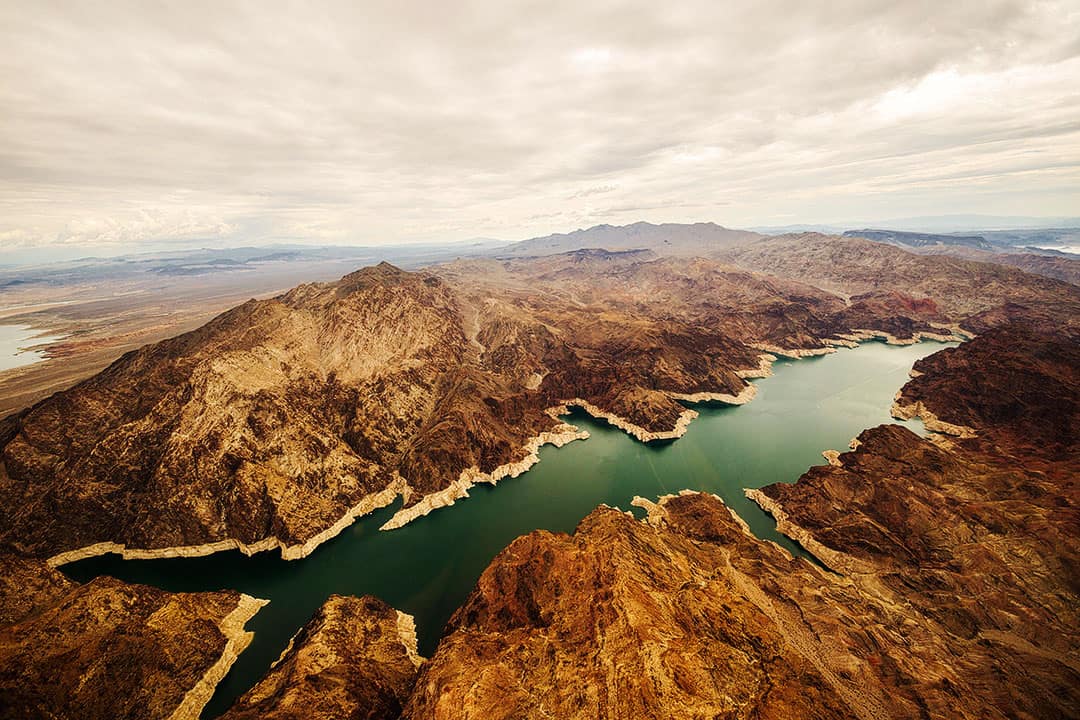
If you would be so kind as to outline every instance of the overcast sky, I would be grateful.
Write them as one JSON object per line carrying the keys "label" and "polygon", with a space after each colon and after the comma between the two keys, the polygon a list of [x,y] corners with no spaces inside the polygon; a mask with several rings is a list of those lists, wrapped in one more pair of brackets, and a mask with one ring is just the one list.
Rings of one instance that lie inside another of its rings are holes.
{"label": "overcast sky", "polygon": [[956,2],[896,0],[877,2],[671,2],[353,1],[338,5],[276,2],[0,2],[0,248],[60,244],[127,249],[171,241],[218,245],[263,242],[369,243],[490,237],[516,239],[605,222],[710,220],[737,227],[959,213],[1080,215],[1080,2]]}

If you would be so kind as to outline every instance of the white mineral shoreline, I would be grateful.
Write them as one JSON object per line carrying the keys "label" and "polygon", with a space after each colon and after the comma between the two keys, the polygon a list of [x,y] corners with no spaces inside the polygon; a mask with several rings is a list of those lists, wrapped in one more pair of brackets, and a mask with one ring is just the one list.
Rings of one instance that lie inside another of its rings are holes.
{"label": "white mineral shoreline", "polygon": [[767,496],[759,489],[748,488],[743,491],[745,496],[774,518],[777,532],[795,541],[832,571],[847,575],[872,572],[873,568],[859,560],[841,552],[832,549],[817,541],[809,531],[790,520],[780,503]]}
{"label": "white mineral shoreline", "polygon": [[254,632],[245,630],[245,625],[269,601],[242,594],[236,608],[217,625],[227,640],[221,656],[186,694],[180,704],[169,717],[169,720],[198,720],[205,706],[213,695],[218,685],[228,672],[239,656],[250,644],[254,636]]}
{"label": "white mineral shoreline", "polygon": [[897,393],[890,409],[890,413],[892,417],[903,420],[908,420],[919,417],[927,431],[964,439],[974,438],[977,434],[973,428],[966,426],[949,423],[941,420],[931,411],[927,408],[921,400],[908,404],[901,404],[903,389],[901,388]]}
{"label": "white mineral shoreline", "polygon": [[301,544],[289,545],[274,536],[251,543],[244,543],[234,538],[203,544],[150,549],[130,548],[126,544],[106,541],[59,553],[47,559],[47,565],[55,567],[89,558],[111,553],[119,554],[123,559],[158,559],[182,557],[200,557],[223,551],[237,550],[248,556],[268,550],[280,549],[282,558],[286,560],[301,559],[311,554],[318,546],[339,534],[359,517],[391,504],[397,496],[406,490],[404,480],[397,479],[381,491],[364,496],[357,504],[350,508],[332,525]]}
{"label": "white mineral shoreline", "polygon": [[[344,514],[331,526],[301,544],[289,545],[274,536],[250,543],[227,539],[204,544],[150,549],[130,548],[125,544],[106,541],[53,555],[45,562],[54,567],[110,553],[118,554],[125,559],[159,559],[181,557],[200,557],[223,551],[238,550],[248,556],[268,550],[279,549],[284,560],[301,559],[311,554],[319,545],[335,537],[361,517],[390,504],[400,495],[408,499],[412,490],[400,476],[382,490],[368,495]],[[497,467],[489,473],[483,473],[475,466],[463,470],[458,479],[442,490],[426,495],[416,504],[398,511],[379,530],[395,530],[438,508],[451,506],[459,499],[469,497],[468,490],[479,483],[497,484],[500,479],[518,477],[539,461],[538,448],[548,444],[560,447],[574,440],[588,439],[589,433],[567,423],[562,423],[550,431],[545,431],[527,441],[523,448],[526,457]],[[949,335],[918,332],[910,339],[898,339],[886,332],[860,329],[822,340],[826,347],[785,349],[768,343],[758,343],[750,346],[763,351],[756,367],[734,371],[738,377],[745,379],[771,377],[772,365],[780,356],[795,359],[836,353],[836,346],[855,347],[862,341],[884,339],[887,344],[908,345],[925,339],[947,342],[974,338],[973,334],[955,325],[930,325],[948,331]],[[650,431],[580,398],[575,398],[547,410],[548,414],[556,418],[569,413],[570,406],[579,407],[595,418],[602,419],[644,443],[679,439],[699,413],[689,407],[682,412],[671,430]],[[674,400],[693,403],[712,402],[741,405],[752,401],[758,392],[755,385],[748,383],[737,395],[711,392],[681,393],[667,390],[664,394]],[[951,434],[972,438],[974,430],[941,422],[920,404],[911,410],[922,417],[928,431],[938,427],[955,429]],[[909,412],[894,403],[894,417],[910,419],[899,413]]]}
{"label": "white mineral shoreline", "polygon": [[396,610],[397,615],[396,622],[398,632],[399,640],[404,647],[408,658],[415,667],[419,668],[425,660],[418,652],[418,640],[416,632],[415,618],[411,615]]}
{"label": "white mineral shoreline", "polygon": [[[485,475],[474,466],[463,471],[457,480],[442,490],[424,496],[417,504],[401,510],[381,526],[380,531],[397,529],[439,508],[453,505],[457,500],[468,497],[469,488],[482,482],[494,485],[504,477],[516,477],[540,460],[536,450],[545,443],[559,447],[575,439],[585,439],[589,434],[564,423],[565,434],[555,440],[537,442],[552,433],[543,433],[526,443],[527,456],[523,460],[506,464]],[[912,339],[902,340],[882,331],[855,330],[850,334],[841,334],[842,340],[825,339],[826,347],[788,349],[766,343],[760,343],[750,346],[765,351],[758,356],[758,367],[734,371],[741,378],[764,378],[772,375],[772,364],[781,356],[796,359],[836,353],[835,345],[857,347],[862,341],[884,339],[887,344],[902,345],[912,344],[924,338],[941,341],[960,341],[975,336],[954,326],[941,327],[950,331],[950,335],[917,332]],[[700,414],[688,407],[679,416],[673,428],[665,431],[650,431],[581,398],[574,398],[546,411],[554,417],[567,414],[570,407],[579,407],[593,417],[604,420],[644,443],[679,439],[686,433],[691,422]],[[714,402],[741,405],[754,400],[758,387],[748,382],[738,395],[710,392],[684,393],[669,391],[663,393],[672,399],[691,403]]]}
{"label": "white mineral shoreline", "polygon": [[[439,508],[452,505],[459,499],[469,496],[468,490],[476,484],[483,483],[496,485],[501,479],[518,477],[539,461],[538,450],[543,446],[549,444],[559,447],[576,440],[589,438],[589,433],[567,423],[561,423],[552,430],[543,432],[527,441],[523,448],[525,456],[521,459],[497,467],[489,473],[484,473],[475,465],[462,471],[458,479],[442,490],[426,495],[414,505],[400,510],[389,520],[381,526],[379,530],[394,530]],[[547,411],[553,418],[568,411],[565,406],[558,406]]]}

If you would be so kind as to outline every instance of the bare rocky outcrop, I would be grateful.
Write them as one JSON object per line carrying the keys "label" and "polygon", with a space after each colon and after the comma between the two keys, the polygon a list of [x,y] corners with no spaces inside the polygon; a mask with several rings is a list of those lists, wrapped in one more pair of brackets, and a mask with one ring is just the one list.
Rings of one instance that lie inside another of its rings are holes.
{"label": "bare rocky outcrop", "polygon": [[813,553],[824,568],[792,557],[776,545],[758,540],[716,497],[686,492],[654,502],[634,499],[648,513],[644,522],[609,507],[596,510],[570,535],[536,532],[517,540],[492,562],[421,673],[405,718],[682,717],[991,718],[1075,716],[1080,703],[1080,624],[1076,558],[1080,552],[1080,494],[1075,425],[1078,356],[1076,340],[1007,327],[924,359],[901,395],[972,432],[945,448],[894,424],[868,429],[852,442],[853,451],[827,454],[829,464],[811,468],[799,481],[746,492],[777,519],[779,529]]}
{"label": "bare rocky outcrop", "polygon": [[472,483],[515,476],[535,460],[537,443],[569,440],[568,430],[552,410],[573,403],[648,442],[679,437],[696,415],[686,402],[746,402],[755,392],[745,379],[769,372],[760,348],[798,355],[830,352],[831,344],[878,333],[905,342],[950,321],[933,303],[893,293],[851,302],[803,283],[753,273],[708,259],[585,250],[550,257],[457,262],[413,274],[384,264],[349,274],[336,283],[303,285],[273,299],[245,303],[193,332],[129,353],[98,375],[0,423],[0,502],[13,510],[0,517],[0,546],[59,564],[112,551],[131,558],[201,555],[235,548],[247,553],[276,549],[286,558],[302,558],[360,517],[401,497],[406,505],[390,528],[463,497]]}
{"label": "bare rocky outcrop", "polygon": [[261,719],[323,720],[353,718],[396,720],[412,689],[420,659],[416,654],[416,638],[412,619],[373,597],[344,597],[335,595],[330,597],[293,639],[279,660],[259,683],[245,694],[222,716],[222,720]]}
{"label": "bare rocky outcrop", "polygon": [[126,584],[103,576],[83,585],[74,584],[40,561],[0,556],[4,577],[0,592],[0,707],[5,718],[130,718],[195,720],[238,655],[253,638],[243,627],[265,602],[233,591],[206,593],[170,593],[146,586]]}

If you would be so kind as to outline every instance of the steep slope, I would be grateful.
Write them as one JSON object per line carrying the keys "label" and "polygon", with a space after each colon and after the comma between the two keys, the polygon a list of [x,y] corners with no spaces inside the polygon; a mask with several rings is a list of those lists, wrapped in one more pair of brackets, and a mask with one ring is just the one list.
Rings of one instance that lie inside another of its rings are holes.
{"label": "steep slope", "polygon": [[[396,461],[434,407],[433,388],[453,383],[465,346],[452,295],[439,281],[383,265],[353,273],[335,284],[301,286],[273,300],[245,303],[196,331],[124,356],[102,373],[6,422],[0,489],[14,510],[3,518],[3,531],[19,528],[19,535],[49,552],[108,541],[143,548],[246,545],[250,549],[283,545],[303,556],[333,524],[389,502],[402,484],[395,474]],[[20,550],[35,551],[28,544],[15,543]]]}
{"label": "steep slope", "polygon": [[[957,321],[978,332],[1015,319],[1043,327],[1080,323],[1080,288],[984,264],[920,257],[877,243],[836,238],[837,244],[797,244],[804,257],[834,248],[839,257],[857,251],[887,277],[877,282],[872,271],[838,270],[838,283],[861,292],[845,299],[799,279],[784,279],[701,258],[659,257],[648,251],[582,250],[544,258],[458,262],[411,274],[385,264],[351,273],[335,283],[303,285],[274,299],[247,302],[191,333],[128,354],[100,374],[0,423],[0,500],[10,511],[0,516],[0,546],[60,563],[112,551],[136,557],[203,554],[237,547],[247,553],[279,547],[285,558],[301,558],[362,515],[401,497],[405,506],[386,527],[395,527],[464,496],[471,485],[517,475],[534,463],[541,443],[563,444],[582,435],[557,417],[574,404],[646,441],[675,439],[696,415],[686,401],[747,402],[755,390],[745,379],[768,372],[766,352],[797,356],[823,353],[874,336],[910,343],[923,336],[956,339]],[[817,281],[821,262],[796,267]]]}
{"label": "steep slope", "polygon": [[220,720],[284,720],[290,718],[313,720],[349,718],[372,720],[396,720],[412,689],[420,659],[416,654],[416,640],[411,619],[374,597],[355,597],[330,596],[311,621],[298,632],[281,658],[258,684],[246,693],[222,716]]}
{"label": "steep slope", "polygon": [[5,718],[54,718],[197,718],[216,686],[252,638],[243,628],[264,602],[233,591],[210,593],[168,593],[151,587],[125,584],[105,576],[79,586],[40,562],[0,554],[0,707]]}
{"label": "steep slope", "polygon": [[[423,667],[405,718],[700,718],[1073,717],[1080,706],[1080,650],[1077,557],[1080,522],[1076,430],[1065,445],[1053,442],[1062,425],[1046,403],[1063,391],[1075,414],[1077,338],[1057,339],[1008,328],[924,360],[899,402],[922,398],[927,410],[973,428],[976,437],[951,441],[922,439],[900,426],[883,426],[861,433],[855,450],[809,472],[794,485],[773,485],[751,495],[777,516],[780,529],[800,541],[829,567],[823,570],[753,537],[717,498],[692,493],[636,503],[649,511],[645,522],[613,509],[598,509],[571,536],[539,532],[518,539],[492,562],[465,605],[455,614],[433,658]],[[1012,349],[999,368],[984,376],[973,371],[991,355]],[[1009,421],[1018,414],[1032,442],[1019,443]],[[950,415],[951,398],[974,397]]]}

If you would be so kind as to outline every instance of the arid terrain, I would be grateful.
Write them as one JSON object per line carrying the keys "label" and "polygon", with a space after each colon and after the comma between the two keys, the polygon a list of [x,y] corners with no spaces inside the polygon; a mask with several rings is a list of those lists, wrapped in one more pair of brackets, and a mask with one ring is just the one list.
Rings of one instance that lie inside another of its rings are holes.
{"label": "arid terrain", "polygon": [[[535,462],[537,447],[577,437],[558,416],[573,404],[647,442],[677,438],[696,415],[692,401],[748,402],[772,358],[826,353],[873,337],[904,344],[926,337],[969,341],[920,361],[893,408],[898,417],[920,416],[935,433],[925,440],[896,425],[867,429],[847,451],[790,484],[771,485],[752,495],[820,564],[809,563],[757,538],[716,497],[692,494],[640,499],[648,520],[600,507],[571,536],[537,532],[517,540],[493,561],[450,624],[432,659],[419,663],[406,619],[378,600],[334,598],[299,635],[280,663],[229,712],[231,717],[541,718],[546,717],[1068,717],[1080,714],[1080,640],[1076,632],[1080,391],[1080,286],[1013,267],[908,250],[859,238],[805,234],[769,237],[710,226],[647,227],[605,242],[617,227],[527,242],[496,257],[464,259],[410,271],[384,263],[238,305],[192,331],[126,353],[101,372],[0,422],[0,546],[33,592],[21,598],[13,582],[4,584],[0,704],[31,708],[23,716],[61,715],[75,688],[93,688],[85,655],[33,653],[46,635],[64,627],[61,649],[131,636],[135,654],[159,645],[166,660],[195,632],[203,649],[192,669],[220,662],[225,615],[247,601],[234,594],[182,596],[103,579],[76,587],[49,567],[108,551],[139,557],[275,550],[287,558],[304,557],[359,517],[402,497],[404,504],[387,527],[405,524],[462,496],[472,484],[518,475]],[[177,676],[153,703],[133,704],[125,717],[168,717],[210,671]],[[155,689],[158,665],[121,659],[130,687]],[[171,613],[205,617],[198,630],[170,619],[166,635],[146,635]],[[86,603],[125,608],[85,622]],[[40,687],[49,672],[61,680],[55,688]],[[668,248],[653,241],[665,231],[674,239]]]}

